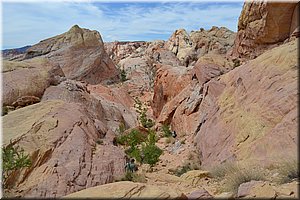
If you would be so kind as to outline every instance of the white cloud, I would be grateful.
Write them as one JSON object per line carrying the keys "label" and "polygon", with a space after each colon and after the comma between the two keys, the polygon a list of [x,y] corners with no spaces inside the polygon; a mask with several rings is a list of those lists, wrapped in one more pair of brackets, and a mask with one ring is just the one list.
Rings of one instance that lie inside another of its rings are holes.
{"label": "white cloud", "polygon": [[103,4],[99,3],[87,3],[62,2],[51,3],[47,2],[37,3],[3,3],[3,48],[20,47],[29,44],[35,44],[41,40],[67,31],[72,25],[77,24],[82,27],[100,31],[104,41],[123,40],[138,40],[167,39],[176,29],[183,28],[189,31],[199,29],[201,26],[207,29],[214,25],[217,26],[224,26],[232,30],[236,31],[238,17],[242,8],[242,3],[222,4],[184,3],[149,4],[129,3],[116,6],[108,3]]}

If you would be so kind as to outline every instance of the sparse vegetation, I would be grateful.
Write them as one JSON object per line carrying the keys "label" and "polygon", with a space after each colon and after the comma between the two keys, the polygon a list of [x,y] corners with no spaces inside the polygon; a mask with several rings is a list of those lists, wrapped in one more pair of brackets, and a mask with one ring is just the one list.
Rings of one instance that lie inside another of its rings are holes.
{"label": "sparse vegetation", "polygon": [[174,174],[179,177],[183,174],[189,171],[194,170],[192,169],[190,164],[186,164],[186,165],[179,167],[175,170]]}
{"label": "sparse vegetation", "polygon": [[239,169],[237,165],[235,163],[231,162],[227,162],[219,165],[217,165],[210,169],[209,170],[213,178],[220,179],[224,178],[227,174],[231,174],[235,172]]}
{"label": "sparse vegetation", "polygon": [[1,116],[3,116],[7,114],[8,114],[8,110],[10,110],[6,107],[8,106],[2,106],[2,111]]}
{"label": "sparse vegetation", "polygon": [[171,137],[172,135],[172,133],[170,129],[169,125],[163,124],[162,127],[162,132],[164,133],[164,137]]}
{"label": "sparse vegetation", "polygon": [[299,170],[298,166],[299,166],[296,159],[292,159],[294,160],[284,161],[279,164],[278,173],[279,171],[279,178],[278,182],[281,184],[292,182],[293,180],[298,179],[299,181]]}
{"label": "sparse vegetation", "polygon": [[142,151],[144,155],[144,157],[143,162],[151,165],[151,166],[157,163],[159,159],[159,158],[163,151],[158,147],[154,144],[147,144],[147,145],[142,147]]}
{"label": "sparse vegetation", "polygon": [[127,76],[126,72],[123,68],[120,73],[120,78],[122,82],[125,82],[127,79],[128,81]]}
{"label": "sparse vegetation", "polygon": [[30,167],[31,165],[31,161],[29,157],[29,155],[25,155],[24,150],[18,146],[14,147],[10,144],[8,147],[4,148],[2,148],[3,169],[3,177],[4,187],[6,186],[6,182],[8,178],[14,170],[17,170],[26,167]]}
{"label": "sparse vegetation", "polygon": [[235,68],[241,65],[240,60],[238,59],[234,59],[232,60],[234,64],[234,68]]}
{"label": "sparse vegetation", "polygon": [[118,130],[117,130],[119,133],[120,134],[124,133],[126,129],[126,127],[124,123],[122,121],[119,125]]}
{"label": "sparse vegetation", "polygon": [[137,182],[144,183],[148,182],[146,180],[146,178],[144,174],[139,174],[130,172],[126,172],[126,173],[123,178],[119,179],[121,180],[116,180],[116,182],[123,181],[128,181]]}
{"label": "sparse vegetation", "polygon": [[102,145],[103,144],[103,140],[101,139],[97,139],[96,142],[97,144]]}
{"label": "sparse vegetation", "polygon": [[148,130],[148,135],[146,138],[142,133],[135,129],[134,129],[127,135],[122,135],[118,136],[116,140],[118,144],[124,145],[130,148],[125,149],[125,153],[131,157],[135,158],[137,162],[153,165],[158,161],[161,154],[162,154],[162,150],[154,144],[157,140],[156,134],[153,130],[149,129]]}
{"label": "sparse vegetation", "polygon": [[263,172],[254,168],[250,167],[249,167],[242,169],[240,168],[233,173],[227,174],[225,181],[225,185],[224,190],[233,192],[235,195],[238,191],[238,189],[241,184],[244,183],[254,180],[258,181],[262,180],[262,181],[266,180],[266,178]]}
{"label": "sparse vegetation", "polygon": [[196,155],[192,154],[189,154],[188,159],[189,160],[186,160],[184,165],[180,167],[177,168],[174,172],[174,173],[176,176],[180,176],[185,173],[192,170],[198,170],[200,169],[200,165],[201,163],[199,159],[194,157]]}
{"label": "sparse vegetation", "polygon": [[135,98],[135,106],[136,110],[139,115],[139,120],[142,126],[146,128],[152,128],[150,127],[154,126],[154,121],[152,119],[148,118],[147,119],[146,111],[147,113],[147,109],[145,105],[146,104],[144,104],[137,98]]}

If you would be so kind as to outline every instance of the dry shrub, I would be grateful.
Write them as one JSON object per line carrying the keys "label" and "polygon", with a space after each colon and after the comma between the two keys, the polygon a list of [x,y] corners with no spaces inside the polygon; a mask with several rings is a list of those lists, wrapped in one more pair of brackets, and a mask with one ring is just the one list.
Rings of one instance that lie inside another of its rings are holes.
{"label": "dry shrub", "polygon": [[299,172],[298,163],[296,159],[291,159],[293,160],[287,160],[283,161],[279,164],[278,165],[278,170],[279,176],[278,183],[281,184],[292,182],[294,180],[299,180]]}

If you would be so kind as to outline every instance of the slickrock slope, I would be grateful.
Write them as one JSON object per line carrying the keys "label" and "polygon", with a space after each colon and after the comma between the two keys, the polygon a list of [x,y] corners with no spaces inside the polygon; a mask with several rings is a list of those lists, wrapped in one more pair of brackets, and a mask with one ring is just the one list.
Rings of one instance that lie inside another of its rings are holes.
{"label": "slickrock slope", "polygon": [[210,165],[214,163],[218,163],[231,158],[235,160],[249,162],[258,162],[261,164],[268,164],[284,158],[296,157],[297,153],[297,79],[297,41],[293,41],[273,49],[263,54],[256,59],[245,65],[239,67],[222,76],[218,79],[210,82],[204,87],[204,97],[199,107],[201,122],[195,141],[196,141],[202,157],[203,165]]}
{"label": "slickrock slope", "polygon": [[114,178],[121,176],[124,172],[124,154],[119,148],[110,144],[96,145],[96,140],[105,136],[99,133],[94,125],[94,121],[88,116],[87,111],[78,104],[74,103],[67,103],[57,100],[53,101],[46,101],[14,111],[3,117],[3,140],[5,147],[12,139],[12,144],[17,143],[20,147],[24,148],[25,152],[30,154],[32,164],[30,168],[17,171],[8,179],[9,185],[16,187],[8,193],[13,196],[32,197],[60,197],[76,191],[97,185],[112,182]]}
{"label": "slickrock slope", "polygon": [[71,198],[124,198],[128,199],[133,198],[141,198],[162,199],[188,199],[184,194],[177,191],[171,188],[167,187],[158,187],[153,185],[149,185],[141,183],[135,183],[127,181],[123,181],[121,182],[113,183],[95,187],[84,190],[65,196],[66,199]]}
{"label": "slickrock slope", "polygon": [[90,30],[81,28],[77,25],[75,25],[67,32],[57,36],[44,40],[26,50],[25,59],[26,59],[38,56],[42,56],[47,58],[55,63],[59,64],[68,79],[72,79],[85,81],[91,84],[96,84],[105,81],[112,80],[116,80],[119,72],[105,51],[103,42],[100,35],[97,31],[90,31]]}
{"label": "slickrock slope", "polygon": [[4,106],[11,105],[16,101],[21,98],[25,96],[32,96],[36,97],[41,98],[45,89],[51,85],[55,85],[65,79],[64,74],[59,66],[49,62],[46,58],[35,58],[31,59],[22,61],[4,61],[2,70],[3,82],[3,97],[2,102]]}
{"label": "slickrock slope", "polygon": [[252,2],[245,2],[243,8],[242,12],[239,19],[238,26],[238,31],[237,36],[235,39],[233,51],[231,52],[231,56],[248,59],[252,59],[256,57],[261,54],[265,50],[276,46],[293,35],[299,37],[299,23],[298,19],[299,7],[299,3],[294,2],[270,3],[266,1],[256,1]]}

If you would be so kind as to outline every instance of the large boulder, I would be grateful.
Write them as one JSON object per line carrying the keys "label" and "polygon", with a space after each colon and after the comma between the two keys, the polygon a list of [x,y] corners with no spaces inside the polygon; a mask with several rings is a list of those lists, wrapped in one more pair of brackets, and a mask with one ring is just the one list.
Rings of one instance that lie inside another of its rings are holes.
{"label": "large boulder", "polygon": [[4,106],[11,105],[18,100],[25,96],[31,96],[41,98],[46,88],[52,85],[56,85],[60,82],[65,79],[64,74],[59,66],[50,62],[44,58],[35,58],[22,61],[4,61],[2,70],[3,84],[3,97],[2,102]]}
{"label": "large boulder", "polygon": [[91,188],[84,190],[65,196],[66,199],[71,198],[124,198],[128,199],[137,198],[166,199],[187,199],[184,194],[171,188],[162,186],[158,187],[158,186],[151,185],[140,183],[135,183],[127,181],[123,181],[121,182],[117,182]]}
{"label": "large boulder", "polygon": [[110,80],[116,80],[118,77],[118,71],[114,64],[105,51],[103,42],[100,34],[96,31],[90,31],[90,30],[81,28],[77,25],[75,25],[67,32],[51,38],[43,40],[27,49],[24,59],[26,59],[38,56],[47,57],[49,60],[59,64],[68,79],[82,80],[91,84],[95,84]]}
{"label": "large boulder", "polygon": [[238,57],[248,59],[252,59],[256,57],[261,54],[265,50],[274,46],[290,37],[293,32],[299,27],[298,14],[299,7],[299,3],[295,2],[280,2],[256,1],[250,2],[250,1],[244,3],[243,9],[239,18],[238,27],[238,32],[234,44],[233,50],[230,54],[234,57]]}
{"label": "large boulder", "polygon": [[3,117],[3,146],[13,145],[24,149],[25,153],[28,154],[32,163],[30,167],[15,171],[9,176],[5,184],[7,188],[4,192],[6,196],[15,197],[33,197],[37,198],[54,197],[60,197],[86,188],[111,182],[116,178],[120,178],[124,173],[125,155],[123,151],[117,147],[110,144],[97,144],[96,141],[103,137],[98,131],[94,124],[94,120],[89,117],[86,109],[79,104],[73,103],[67,103],[60,100],[52,100],[50,101],[44,101],[40,103],[22,108],[12,112]]}

